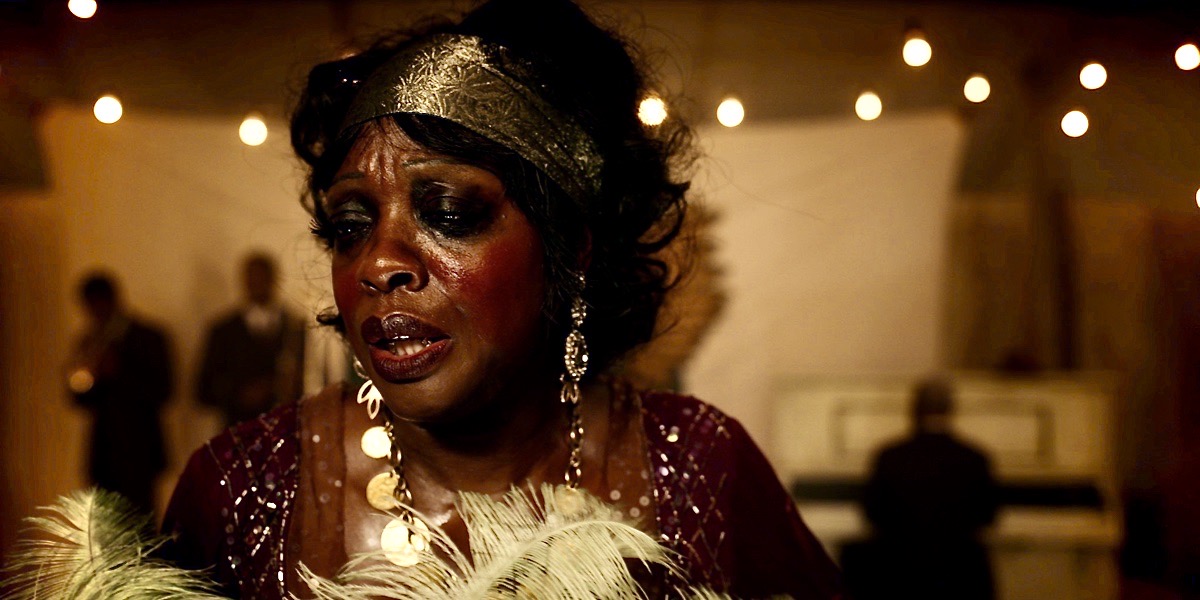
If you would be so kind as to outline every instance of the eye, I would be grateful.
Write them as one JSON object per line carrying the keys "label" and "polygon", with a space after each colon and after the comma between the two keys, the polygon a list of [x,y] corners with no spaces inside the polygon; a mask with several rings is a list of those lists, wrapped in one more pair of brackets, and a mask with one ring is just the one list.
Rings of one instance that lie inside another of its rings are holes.
{"label": "eye", "polygon": [[314,232],[325,241],[326,245],[336,252],[343,252],[353,247],[370,235],[376,220],[361,201],[351,200],[339,204],[331,211],[324,223],[320,223]]}
{"label": "eye", "polygon": [[483,232],[492,221],[491,205],[484,201],[444,195],[423,199],[418,208],[419,218],[427,227],[444,236],[452,238],[466,238]]}

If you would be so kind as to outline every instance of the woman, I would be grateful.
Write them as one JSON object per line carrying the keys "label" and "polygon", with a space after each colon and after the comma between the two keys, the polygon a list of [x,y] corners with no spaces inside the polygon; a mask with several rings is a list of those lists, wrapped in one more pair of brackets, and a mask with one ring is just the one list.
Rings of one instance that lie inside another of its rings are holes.
{"label": "woman", "polygon": [[[330,248],[336,309],[321,319],[344,334],[367,380],[360,389],[337,387],[233,428],[195,453],[178,485],[163,528],[177,537],[170,551],[184,566],[211,567],[224,592],[260,599],[307,593],[296,566],[329,576],[358,553],[381,551],[396,564],[412,563],[428,548],[429,528],[441,529],[460,550],[471,543],[456,501],[462,491],[499,496],[515,486],[556,484],[606,499],[628,520],[678,554],[680,573],[640,572],[640,581],[654,595],[687,583],[743,596],[837,597],[837,572],[804,525],[764,458],[738,423],[699,401],[666,393],[643,393],[605,374],[628,350],[650,339],[670,274],[657,255],[678,233],[688,184],[676,178],[688,159],[688,131],[670,123],[651,133],[636,118],[637,101],[648,88],[624,44],[594,25],[576,6],[564,1],[496,0],[475,10],[457,24],[443,24],[313,69],[292,121],[293,147],[307,164],[314,231]],[[393,523],[378,516],[397,499],[413,509]]]}

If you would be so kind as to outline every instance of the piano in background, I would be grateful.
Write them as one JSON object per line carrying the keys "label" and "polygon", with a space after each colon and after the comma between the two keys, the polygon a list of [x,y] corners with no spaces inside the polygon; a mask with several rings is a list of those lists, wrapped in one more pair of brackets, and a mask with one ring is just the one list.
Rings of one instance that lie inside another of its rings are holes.
{"label": "piano in background", "polygon": [[[1121,538],[1121,511],[1115,478],[1112,382],[1102,374],[1016,377],[961,372],[952,378],[956,392],[955,434],[989,454],[1001,492],[1001,508],[988,535],[999,600],[1111,600],[1117,598],[1116,550]],[[766,447],[782,481],[791,486],[805,521],[835,558],[844,543],[867,537],[870,529],[858,505],[874,454],[885,444],[909,434],[912,390],[916,379],[795,378],[778,381],[774,391],[772,431]]]}

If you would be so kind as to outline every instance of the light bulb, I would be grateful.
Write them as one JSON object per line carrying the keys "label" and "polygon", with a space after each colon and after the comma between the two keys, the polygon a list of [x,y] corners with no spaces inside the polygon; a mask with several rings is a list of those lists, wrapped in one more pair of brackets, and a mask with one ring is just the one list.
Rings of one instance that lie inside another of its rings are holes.
{"label": "light bulb", "polygon": [[244,144],[251,146],[258,146],[264,143],[267,138],[268,132],[267,127],[260,116],[252,113],[244,119],[239,128],[239,137]]}
{"label": "light bulb", "polygon": [[917,33],[910,36],[904,44],[902,52],[904,62],[910,66],[915,67],[923,66],[929,62],[932,56],[932,48],[929,43],[921,34]]}
{"label": "light bulb", "polygon": [[970,77],[964,85],[963,92],[966,99],[974,103],[983,103],[990,95],[991,89],[989,81],[983,76],[978,74]]}
{"label": "light bulb", "polygon": [[648,96],[640,102],[638,110],[638,118],[644,124],[650,126],[656,126],[664,122],[667,116],[667,111],[665,103],[662,99],[656,96]]}
{"label": "light bulb", "polygon": [[876,119],[881,115],[882,109],[881,99],[873,92],[868,91],[861,93],[855,104],[855,111],[858,117],[865,121],[871,121]]}
{"label": "light bulb", "polygon": [[1178,67],[1183,70],[1190,71],[1200,67],[1200,50],[1195,43],[1187,43],[1180,46],[1175,53],[1175,60]]}
{"label": "light bulb", "polygon": [[97,11],[98,6],[96,0],[69,0],[67,4],[68,10],[75,16],[81,19],[88,19],[94,16]]}
{"label": "light bulb", "polygon": [[742,104],[738,99],[730,97],[721,102],[717,109],[717,118],[719,123],[727,127],[736,127],[744,121],[745,112]]}
{"label": "light bulb", "polygon": [[104,95],[95,102],[93,110],[96,119],[105,124],[111,124],[120,120],[123,114],[123,108],[119,100],[115,97],[111,95]]}
{"label": "light bulb", "polygon": [[1089,125],[1087,116],[1081,110],[1072,110],[1065,115],[1061,122],[1061,127],[1064,133],[1070,137],[1075,138],[1081,137],[1087,132]]}
{"label": "light bulb", "polygon": [[1101,64],[1093,62],[1086,65],[1080,71],[1079,78],[1081,85],[1085,88],[1091,90],[1096,90],[1103,86],[1107,80],[1107,74],[1106,70]]}

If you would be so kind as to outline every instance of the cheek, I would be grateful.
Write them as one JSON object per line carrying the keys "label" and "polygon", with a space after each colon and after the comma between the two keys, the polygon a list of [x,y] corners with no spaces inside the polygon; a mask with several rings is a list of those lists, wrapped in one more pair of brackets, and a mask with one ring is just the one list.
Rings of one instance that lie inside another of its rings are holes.
{"label": "cheek", "polygon": [[486,247],[469,261],[455,265],[446,281],[453,289],[451,296],[458,298],[464,315],[470,319],[476,332],[482,337],[496,340],[503,344],[538,335],[545,289],[542,248],[537,236],[528,231],[524,235],[508,237]]}

